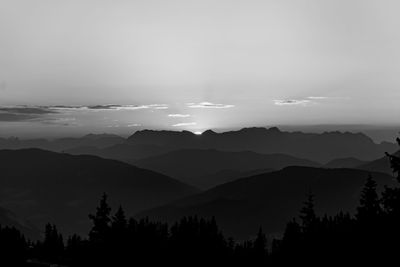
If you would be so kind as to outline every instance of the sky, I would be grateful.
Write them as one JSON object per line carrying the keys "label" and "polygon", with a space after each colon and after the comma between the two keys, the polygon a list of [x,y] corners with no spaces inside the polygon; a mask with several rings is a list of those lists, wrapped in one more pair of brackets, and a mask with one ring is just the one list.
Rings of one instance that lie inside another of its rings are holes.
{"label": "sky", "polygon": [[400,30],[399,1],[377,0],[229,0],[67,0],[0,0],[0,136],[50,136],[105,132],[127,134],[144,128],[201,131],[208,129],[229,129],[253,126],[294,125],[369,125],[387,127],[400,125]]}

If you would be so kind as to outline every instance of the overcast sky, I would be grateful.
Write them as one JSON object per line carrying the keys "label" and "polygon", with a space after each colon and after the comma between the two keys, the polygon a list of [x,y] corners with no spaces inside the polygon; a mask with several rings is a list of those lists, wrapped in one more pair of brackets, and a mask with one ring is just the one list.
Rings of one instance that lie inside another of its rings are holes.
{"label": "overcast sky", "polygon": [[0,0],[0,131],[4,134],[41,133],[130,132],[144,128],[202,131],[209,128],[222,129],[248,126],[330,124],[357,124],[398,125],[400,116],[400,2],[380,0],[261,0],[226,1],[220,0],[92,0]]}

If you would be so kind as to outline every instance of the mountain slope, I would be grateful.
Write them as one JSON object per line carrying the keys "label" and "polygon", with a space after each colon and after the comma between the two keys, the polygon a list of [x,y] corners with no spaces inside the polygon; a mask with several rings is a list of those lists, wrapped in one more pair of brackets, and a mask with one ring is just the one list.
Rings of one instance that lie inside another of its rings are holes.
{"label": "mountain slope", "polygon": [[26,238],[34,240],[41,238],[41,235],[39,230],[34,226],[28,222],[22,219],[17,216],[12,212],[2,207],[0,207],[0,225],[3,226],[14,227],[20,231]]}
{"label": "mountain slope", "polygon": [[165,153],[169,150],[162,147],[149,144],[139,145],[132,145],[128,143],[118,144],[108,147],[104,148],[88,147],[77,147],[65,150],[66,153],[76,155],[95,155],[103,158],[119,160],[127,163],[134,164],[137,160],[148,157]]}
{"label": "mountain slope", "polygon": [[149,130],[139,131],[128,138],[127,143],[134,145],[153,145],[165,148],[170,151],[184,149],[214,149],[224,151],[251,151],[264,154],[269,154],[280,153],[324,163],[334,159],[350,157],[358,158],[361,160],[372,160],[383,155],[384,151],[393,152],[398,148],[395,144],[384,142],[380,144],[373,143],[372,139],[361,133],[339,132],[327,132],[320,134],[314,133],[292,132],[287,132],[281,131],[277,128],[245,128],[237,131],[218,133],[209,130],[200,135],[196,135],[187,131],[178,132],[170,131],[153,131]]}
{"label": "mountain slope", "polygon": [[154,172],[132,166],[128,164],[112,160],[108,160],[92,156],[75,156],[34,149],[25,149],[23,150],[0,150],[0,193],[1,205],[12,210],[40,227],[49,222],[56,223],[60,229],[70,233],[74,231],[87,233],[89,222],[88,213],[93,212],[102,193],[107,191],[114,206],[121,204],[126,208],[127,213],[131,214],[140,210],[157,206],[199,191],[194,188],[186,185],[176,180]]}
{"label": "mountain slope", "polygon": [[[392,175],[393,175],[392,168],[391,170],[389,159],[385,156],[367,163],[361,165],[357,167],[357,168],[370,171],[374,171],[386,173]],[[400,151],[398,151],[393,155],[400,156]]]}
{"label": "mountain slope", "polygon": [[[244,174],[241,172],[248,172],[261,169],[277,170],[289,166],[308,166],[315,167],[320,165],[318,163],[281,154],[264,155],[249,151],[235,152],[231,152],[212,150],[186,149],[171,152],[157,156],[152,157],[139,160],[134,163],[137,166],[156,171],[176,178],[186,183],[191,184],[203,188],[209,188],[222,183],[245,176],[234,176]],[[231,176],[224,175],[223,171],[231,171]]]}
{"label": "mountain slope", "polygon": [[[310,191],[316,195],[316,212],[334,214],[341,210],[353,212],[358,204],[360,192],[370,172],[353,169],[328,169],[304,167],[288,167],[282,170],[241,179],[215,187],[202,193],[179,200],[170,204],[146,211],[138,214],[139,217],[148,216],[153,219],[164,220],[171,222],[182,216],[195,215],[209,217],[214,215],[227,234],[245,238],[255,233],[261,224],[267,234],[281,233],[287,221],[298,215],[303,202]],[[383,184],[394,185],[392,177],[381,173],[371,173],[377,181],[381,190]]]}
{"label": "mountain slope", "polygon": [[36,148],[60,152],[61,151],[78,147],[90,147],[100,149],[111,146],[124,143],[126,139],[117,135],[109,134],[89,134],[82,137],[76,138],[61,138],[53,140],[41,139],[31,139],[23,140],[16,138],[0,138],[0,149],[17,149],[32,148]]}
{"label": "mountain slope", "polygon": [[359,166],[367,163],[367,161],[363,161],[355,158],[339,158],[341,159],[336,159],[329,162],[322,167],[329,168],[356,168]]}

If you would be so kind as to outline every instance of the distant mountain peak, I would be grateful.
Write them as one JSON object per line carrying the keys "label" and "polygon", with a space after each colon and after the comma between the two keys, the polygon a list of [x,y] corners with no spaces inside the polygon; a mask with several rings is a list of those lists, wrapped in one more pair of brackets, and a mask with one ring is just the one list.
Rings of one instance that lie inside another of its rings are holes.
{"label": "distant mountain peak", "polygon": [[202,133],[202,136],[213,135],[218,134],[216,132],[210,129],[205,131]]}
{"label": "distant mountain peak", "polygon": [[264,127],[245,127],[247,128],[243,128],[237,131],[233,131],[233,132],[246,133],[260,133],[264,134],[264,133],[268,132],[268,129]]}
{"label": "distant mountain peak", "polygon": [[239,132],[257,133],[282,133],[282,131],[277,127],[266,128],[264,127],[250,127],[246,128],[243,128],[238,131]]}
{"label": "distant mountain peak", "polygon": [[283,132],[277,127],[272,127],[268,129],[268,131],[273,132],[280,132],[278,133]]}

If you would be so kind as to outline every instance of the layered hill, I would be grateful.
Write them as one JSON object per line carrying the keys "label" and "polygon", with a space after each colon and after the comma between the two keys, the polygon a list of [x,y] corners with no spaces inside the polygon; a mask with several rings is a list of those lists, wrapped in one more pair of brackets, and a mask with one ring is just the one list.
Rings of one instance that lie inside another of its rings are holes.
{"label": "layered hill", "polygon": [[[340,211],[354,212],[359,202],[359,194],[370,172],[361,170],[349,169],[329,169],[305,167],[288,167],[279,171],[267,173],[240,179],[213,188],[199,194],[182,199],[160,207],[137,214],[141,217],[148,216],[153,219],[172,222],[183,216],[196,215],[207,217],[215,216],[218,222],[226,233],[241,238],[245,238],[255,234],[260,225],[269,234],[281,234],[287,221],[298,215],[307,194],[311,191],[316,197],[316,211],[320,214],[335,214]],[[379,185],[380,190],[384,185],[393,185],[397,183],[390,176],[382,173],[371,173]]]}
{"label": "layered hill", "polygon": [[364,161],[354,158],[339,158],[341,159],[336,159],[328,162],[328,163],[323,166],[326,168],[356,168],[364,164],[368,163],[368,161]]}
{"label": "layered hill", "polygon": [[139,145],[130,144],[126,142],[122,144],[117,144],[109,147],[103,148],[98,148],[89,146],[81,147],[77,147],[65,150],[66,153],[74,155],[95,155],[104,158],[113,159],[121,161],[128,163],[133,164],[138,160],[156,155],[159,155],[170,151],[167,148],[149,144]]}
{"label": "layered hill", "polygon": [[174,151],[168,153],[135,161],[134,165],[159,172],[178,179],[186,183],[194,185],[201,188],[208,188],[243,177],[251,172],[257,173],[280,169],[289,166],[305,166],[316,167],[320,165],[315,162],[282,154],[277,154],[265,155],[249,151],[239,152],[233,152],[219,151],[212,149],[207,150],[195,149],[186,149],[182,150]]}
{"label": "layered hill", "polygon": [[76,138],[61,138],[52,140],[42,139],[29,139],[23,140],[16,138],[0,138],[0,149],[13,149],[36,148],[60,152],[62,151],[79,147],[88,147],[96,149],[100,149],[119,144],[126,142],[124,138],[117,135],[109,134],[89,134],[82,137]]}
{"label": "layered hill", "polygon": [[[388,157],[384,156],[370,162],[362,164],[357,168],[370,171],[376,171],[385,173],[393,175],[393,174]],[[398,151],[393,155],[400,156],[400,151]]]}
{"label": "layered hill", "polygon": [[122,204],[129,215],[142,210],[161,205],[197,192],[198,190],[170,177],[114,160],[108,160],[93,156],[77,156],[34,149],[24,149],[22,150],[0,150],[0,204],[32,222],[40,228],[47,222],[56,223],[62,231],[70,233],[72,232],[87,233],[89,223],[88,216],[89,212],[94,212],[100,197],[105,191],[109,195],[111,203],[115,206]]}

